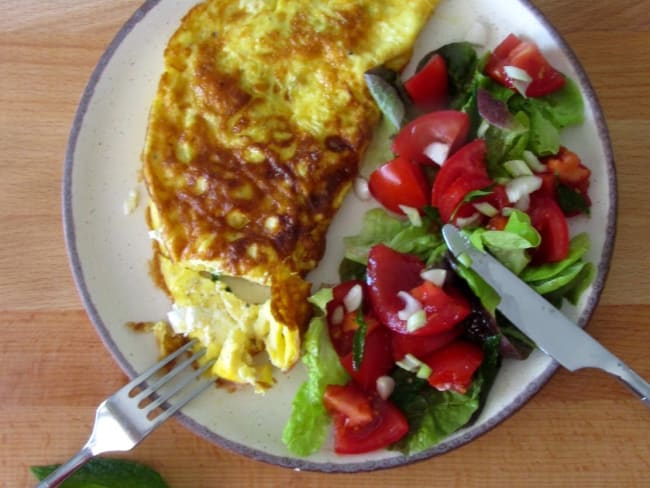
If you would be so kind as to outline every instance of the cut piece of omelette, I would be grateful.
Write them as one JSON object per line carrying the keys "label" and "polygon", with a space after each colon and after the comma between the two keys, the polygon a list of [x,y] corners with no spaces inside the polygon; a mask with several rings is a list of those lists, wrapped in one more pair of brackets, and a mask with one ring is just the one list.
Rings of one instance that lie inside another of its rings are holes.
{"label": "cut piece of omelette", "polygon": [[[301,278],[318,263],[324,252],[326,230],[356,175],[379,113],[365,86],[363,72],[382,64],[398,70],[408,61],[414,41],[438,0],[384,0],[330,1],[210,0],[197,5],[187,14],[165,50],[165,67],[151,111],[143,155],[143,174],[150,195],[149,222],[162,257],[157,262],[175,307],[169,317],[175,333],[199,336],[218,360],[214,372],[232,381],[255,384],[260,390],[270,382],[266,372],[253,366],[253,352],[266,349],[273,365],[286,370],[297,361],[301,329],[310,317],[306,300],[311,287]],[[262,304],[251,304],[212,281],[207,289],[205,273],[243,278],[270,287],[270,297]],[[210,329],[199,331],[184,311],[201,308],[200,322]],[[278,333],[283,339],[273,347],[270,336]]]}

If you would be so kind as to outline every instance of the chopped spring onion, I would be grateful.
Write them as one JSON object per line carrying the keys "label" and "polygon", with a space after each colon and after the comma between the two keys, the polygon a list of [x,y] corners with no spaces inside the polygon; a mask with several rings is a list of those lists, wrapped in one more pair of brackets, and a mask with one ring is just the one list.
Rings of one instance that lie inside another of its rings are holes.
{"label": "chopped spring onion", "polygon": [[456,221],[456,225],[460,228],[464,228],[469,227],[476,224],[480,221],[480,214],[477,212],[466,218],[457,218]]}
{"label": "chopped spring onion", "polygon": [[527,211],[530,205],[530,194],[525,194],[521,196],[521,197],[514,205],[516,209],[525,212]]}
{"label": "chopped spring onion", "polygon": [[529,176],[533,174],[530,167],[528,165],[524,160],[516,159],[507,161],[503,164],[507,171],[514,177],[525,176]]}
{"label": "chopped spring onion", "polygon": [[343,303],[347,312],[352,312],[357,310],[360,306],[362,301],[363,295],[363,290],[360,284],[356,284],[351,288],[343,299]]}
{"label": "chopped spring onion", "polygon": [[413,372],[419,369],[424,363],[412,354],[409,353],[404,356],[402,360],[396,362],[395,364],[406,371]]}
{"label": "chopped spring onion", "polygon": [[420,273],[421,278],[432,283],[438,287],[442,287],[446,279],[447,275],[447,270],[443,269],[428,269]]}
{"label": "chopped spring onion", "polygon": [[517,202],[523,195],[527,195],[539,189],[542,184],[541,178],[537,176],[532,175],[530,176],[521,176],[514,179],[507,183],[505,188],[508,199],[511,203]]}
{"label": "chopped spring onion", "polygon": [[395,386],[395,381],[391,376],[384,375],[377,378],[376,383],[376,388],[377,392],[382,399],[385,400],[390,397],[394,390]]}
{"label": "chopped spring onion", "polygon": [[416,227],[422,227],[422,220],[419,211],[415,208],[404,205],[399,205],[399,207],[402,211],[407,217],[412,225]]}
{"label": "chopped spring onion", "polygon": [[532,80],[531,76],[524,70],[520,68],[513,66],[505,66],[504,69],[505,74],[510,78],[515,88],[522,96],[526,97],[526,92]]}
{"label": "chopped spring onion", "polygon": [[494,206],[487,202],[478,202],[473,204],[474,208],[484,215],[488,217],[492,217],[496,216],[499,212]]}
{"label": "chopped spring onion", "polygon": [[490,126],[490,124],[486,119],[482,119],[480,124],[477,130],[477,137],[480,138],[484,137],[486,133]]}
{"label": "chopped spring onion", "polygon": [[396,295],[403,300],[405,304],[404,308],[398,312],[398,318],[401,320],[407,320],[416,312],[422,309],[421,303],[406,291],[401,291]]}
{"label": "chopped spring onion", "polygon": [[362,177],[357,177],[354,181],[354,190],[355,194],[360,200],[365,201],[369,200],[371,197],[367,180]]}
{"label": "chopped spring onion", "polygon": [[532,152],[528,150],[524,150],[522,154],[523,159],[532,171],[537,172],[543,172],[547,169],[545,165],[541,163],[537,156]]}
{"label": "chopped spring onion", "polygon": [[426,364],[421,364],[421,365],[416,374],[417,377],[421,379],[427,379],[430,377],[432,373],[432,369]]}
{"label": "chopped spring onion", "polygon": [[427,146],[424,150],[424,154],[435,163],[442,166],[447,159],[450,151],[450,145],[439,142],[433,142]]}
{"label": "chopped spring onion", "polygon": [[411,315],[407,320],[407,329],[409,332],[413,332],[421,328],[427,323],[426,314],[424,310],[420,309]]}

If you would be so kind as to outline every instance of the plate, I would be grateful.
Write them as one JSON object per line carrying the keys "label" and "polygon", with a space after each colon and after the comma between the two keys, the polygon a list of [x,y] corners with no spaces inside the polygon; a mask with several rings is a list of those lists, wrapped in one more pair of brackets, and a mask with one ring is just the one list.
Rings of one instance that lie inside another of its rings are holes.
{"label": "plate", "polygon": [[[100,336],[123,370],[131,377],[158,359],[152,335],[134,333],[125,323],[163,319],[170,306],[166,297],[154,286],[147,271],[151,248],[144,217],[146,193],[138,175],[149,107],[163,68],[163,52],[167,41],[195,0],[153,0],[145,2],[121,29],[100,60],[83,95],[73,124],[66,157],[63,187],[65,236],[73,272],[82,300]],[[264,396],[257,396],[248,389],[232,393],[214,389],[183,409],[177,418],[192,431],[223,447],[252,458],[290,468],[334,472],[349,472],[394,467],[438,455],[463,445],[497,425],[525,403],[544,385],[558,365],[537,350],[524,362],[505,362],[479,420],[431,449],[409,457],[386,451],[362,455],[340,456],[333,453],[331,441],[318,453],[306,459],[293,457],[281,442],[281,430],[289,414],[294,392],[306,376],[301,364],[285,375],[277,373],[278,383]],[[535,7],[526,1],[504,0],[497,11],[492,0],[444,0],[416,43],[413,60],[417,60],[429,49],[453,41],[460,41],[477,20],[489,28],[488,46],[494,46],[511,31],[535,40],[552,64],[579,83],[586,102],[585,123],[564,131],[563,140],[592,168],[592,217],[573,220],[572,233],[587,231],[593,244],[588,259],[598,267],[597,278],[577,307],[564,308],[565,313],[584,327],[593,312],[604,283],[612,251],[616,210],[615,171],[607,129],[598,101],[583,69],[568,45]],[[328,237],[327,250],[321,265],[308,276],[313,283],[336,281],[335,271],[342,254],[341,237],[359,226],[364,210],[351,192],[333,222]],[[140,203],[133,214],[126,216],[123,207],[131,190],[139,192]]]}

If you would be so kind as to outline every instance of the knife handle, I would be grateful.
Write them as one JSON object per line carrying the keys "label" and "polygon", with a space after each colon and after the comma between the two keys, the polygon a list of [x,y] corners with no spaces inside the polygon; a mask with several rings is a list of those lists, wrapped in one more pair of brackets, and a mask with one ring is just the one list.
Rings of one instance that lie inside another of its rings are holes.
{"label": "knife handle", "polygon": [[616,358],[617,360],[613,366],[602,368],[613,375],[629,388],[632,392],[636,394],[646,406],[650,407],[650,384],[632,369],[624,363]]}

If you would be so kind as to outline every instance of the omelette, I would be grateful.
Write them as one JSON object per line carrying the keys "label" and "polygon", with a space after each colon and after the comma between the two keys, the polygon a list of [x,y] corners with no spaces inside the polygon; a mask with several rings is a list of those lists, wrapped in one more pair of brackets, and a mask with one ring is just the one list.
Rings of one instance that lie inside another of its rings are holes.
{"label": "omelette", "polygon": [[273,367],[286,371],[294,365],[300,355],[300,335],[312,312],[307,300],[312,288],[304,276],[317,265],[323,254],[328,226],[351,186],[380,115],[362,77],[367,70],[382,65],[399,71],[409,59],[414,41],[437,4],[437,0],[332,0],[209,0],[195,6],[186,15],[164,51],[165,67],[151,108],[142,159],[144,180],[149,194],[148,221],[151,237],[155,240],[153,266],[156,277],[173,302],[166,321],[155,325],[160,344],[173,344],[176,336],[197,338],[208,350],[207,359],[216,358],[212,373],[226,380],[250,385],[262,392],[273,384]]}

